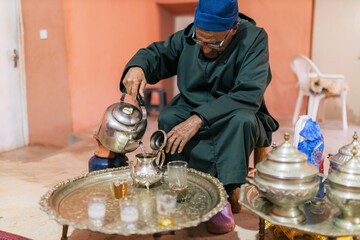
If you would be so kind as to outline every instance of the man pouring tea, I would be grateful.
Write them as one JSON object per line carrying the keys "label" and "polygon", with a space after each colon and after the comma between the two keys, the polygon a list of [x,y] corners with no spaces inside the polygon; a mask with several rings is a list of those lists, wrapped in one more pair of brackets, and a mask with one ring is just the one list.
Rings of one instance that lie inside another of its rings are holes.
{"label": "man pouring tea", "polygon": [[137,52],[126,65],[121,81],[120,88],[127,91],[135,102],[137,92],[143,97],[146,84],[153,84],[177,74],[177,85],[180,92],[159,115],[158,122],[158,127],[167,133],[166,161],[183,160],[188,162],[188,167],[216,176],[223,184],[229,196],[230,203],[208,222],[208,231],[218,233],[225,233],[233,230],[235,225],[232,212],[240,212],[240,207],[237,201],[239,194],[239,188],[245,181],[248,171],[249,157],[254,147],[263,147],[271,145],[272,133],[278,129],[278,123],[269,113],[265,105],[264,96],[265,91],[271,80],[271,75],[269,63],[268,40],[267,34],[264,29],[257,27],[255,21],[239,12],[237,0],[200,0],[195,10],[194,22],[184,29],[173,34],[164,41],[155,42]]}

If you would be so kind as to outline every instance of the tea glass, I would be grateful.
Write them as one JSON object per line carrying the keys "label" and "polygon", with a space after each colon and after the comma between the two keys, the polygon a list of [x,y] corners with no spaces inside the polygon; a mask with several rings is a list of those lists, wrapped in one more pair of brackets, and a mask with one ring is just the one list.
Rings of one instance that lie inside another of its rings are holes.
{"label": "tea glass", "polygon": [[156,202],[158,217],[158,226],[161,227],[168,227],[173,225],[173,213],[174,213],[176,209],[177,195],[175,192],[168,190],[162,190],[156,193]]}
{"label": "tea glass", "polygon": [[123,197],[127,196],[128,192],[128,188],[131,184],[129,180],[129,178],[126,174],[114,173],[116,174],[112,174],[112,185],[114,196],[117,199],[123,198]]}
{"label": "tea glass", "polygon": [[178,202],[182,202],[186,200],[187,190],[187,162],[183,161],[172,161],[167,164],[168,176],[169,187],[171,191],[174,191],[177,195],[177,200]]}
{"label": "tea glass", "polygon": [[120,206],[120,214],[122,225],[127,228],[134,228],[136,225],[138,221],[139,217],[139,213],[138,204],[135,198],[131,197],[125,197],[121,199],[119,204]]}
{"label": "tea glass", "polygon": [[321,198],[315,197],[311,199],[310,204],[310,212],[314,214],[321,215],[325,213],[325,205],[326,203],[324,198]]}
{"label": "tea glass", "polygon": [[105,217],[106,209],[106,196],[104,193],[98,192],[94,192],[89,195],[88,202],[88,212],[89,222],[94,225],[99,226],[103,225]]}

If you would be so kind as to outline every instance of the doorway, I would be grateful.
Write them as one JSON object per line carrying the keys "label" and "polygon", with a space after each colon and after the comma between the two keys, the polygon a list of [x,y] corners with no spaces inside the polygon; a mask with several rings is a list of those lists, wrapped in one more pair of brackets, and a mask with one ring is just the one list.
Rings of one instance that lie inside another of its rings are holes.
{"label": "doorway", "polygon": [[0,2],[0,111],[1,115],[0,120],[0,152],[11,150],[28,144],[28,127],[27,118],[26,95],[25,74],[23,56],[23,41],[22,32],[21,9],[20,0],[14,0],[10,1],[2,0]]}

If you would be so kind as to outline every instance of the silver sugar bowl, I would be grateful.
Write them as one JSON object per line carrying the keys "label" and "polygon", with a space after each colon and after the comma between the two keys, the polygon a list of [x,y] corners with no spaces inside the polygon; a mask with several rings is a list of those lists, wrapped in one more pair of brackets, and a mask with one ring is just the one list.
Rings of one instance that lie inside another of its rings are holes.
{"label": "silver sugar bowl", "polygon": [[354,147],[355,147],[358,153],[357,152],[357,156],[360,156],[360,147],[358,139],[358,136],[356,132],[354,132],[353,139],[353,141],[349,144],[345,145],[339,149],[338,153],[335,155],[330,156],[329,159],[330,163],[329,174],[333,171],[337,170],[338,168],[338,166],[342,165],[351,159],[353,155],[352,154],[351,152]]}
{"label": "silver sugar bowl", "polygon": [[334,219],[334,224],[339,227],[351,230],[360,230],[360,156],[358,155],[358,151],[354,145],[352,151],[353,157],[349,161],[342,165],[339,165],[338,169],[333,171],[328,177],[328,184],[326,194],[329,200],[337,206],[340,210],[341,214]]}
{"label": "silver sugar bowl", "polygon": [[248,178],[247,180],[257,188],[261,195],[274,204],[270,211],[269,215],[281,222],[288,223],[300,223],[305,220],[305,216],[299,208],[299,206],[314,197],[315,197],[319,189],[320,183],[319,178],[318,180],[319,171],[317,167],[307,162],[307,155],[301,152],[289,143],[289,134],[285,132],[284,139],[286,141],[267,154],[267,159],[264,161],[259,163],[255,166],[257,170],[253,180]]}

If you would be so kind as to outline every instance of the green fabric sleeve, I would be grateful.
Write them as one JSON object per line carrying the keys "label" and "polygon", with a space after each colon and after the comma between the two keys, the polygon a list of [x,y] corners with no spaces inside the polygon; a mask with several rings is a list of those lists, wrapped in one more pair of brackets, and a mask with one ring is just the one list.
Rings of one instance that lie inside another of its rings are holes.
{"label": "green fabric sleeve", "polygon": [[228,93],[221,96],[215,100],[195,108],[193,111],[203,116],[207,120],[210,125],[233,111],[239,109],[246,109],[254,112],[254,114],[258,111],[263,101],[265,90],[271,78],[271,74],[269,64],[268,44],[268,40],[266,32],[263,29],[258,35],[251,46],[248,50],[242,63],[237,75],[235,77],[235,85]]}
{"label": "green fabric sleeve", "polygon": [[127,64],[122,75],[120,85],[120,89],[122,89],[122,81],[130,67],[136,67],[141,67],[144,71],[147,82],[151,84],[154,84],[161,80],[161,79],[168,78],[177,74],[177,67],[179,58],[184,44],[183,30],[175,33],[169,37],[164,41],[155,42],[151,44],[146,48],[143,48],[138,51]]}

